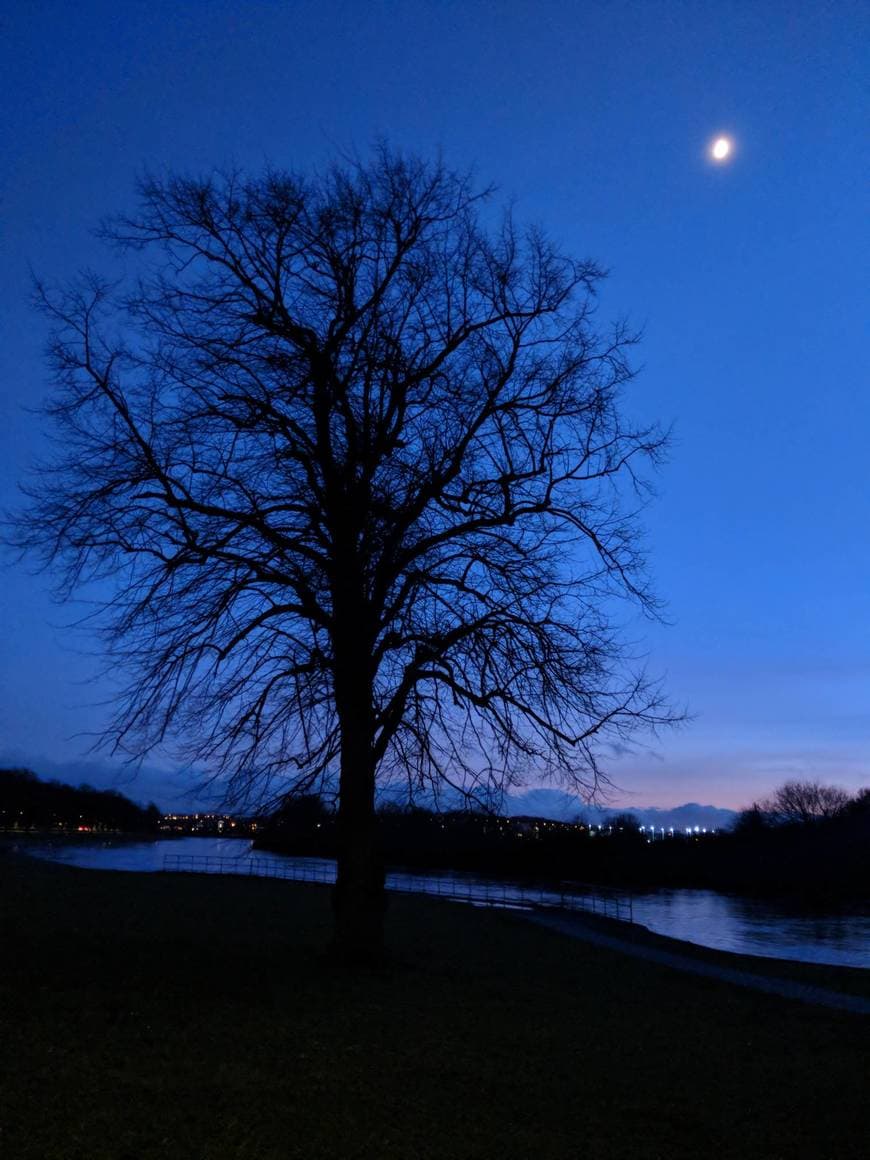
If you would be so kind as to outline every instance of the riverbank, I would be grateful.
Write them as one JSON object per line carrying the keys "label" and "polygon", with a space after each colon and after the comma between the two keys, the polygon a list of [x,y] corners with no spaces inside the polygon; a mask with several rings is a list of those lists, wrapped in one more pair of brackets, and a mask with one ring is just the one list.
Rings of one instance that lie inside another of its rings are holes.
{"label": "riverbank", "polygon": [[719,980],[766,993],[870,1017],[870,971],[826,966],[806,972],[804,963],[795,971],[793,961],[713,951],[687,942],[659,935],[638,924],[615,922],[558,910],[537,911],[528,915],[534,922],[571,937],[681,971]]}
{"label": "riverbank", "polygon": [[[654,891],[632,896],[620,891],[602,891],[584,884],[577,887],[578,892],[595,899],[595,911],[624,919],[632,915],[635,921],[664,936],[740,955],[761,956],[787,960],[866,968],[870,943],[870,908],[842,907],[822,910],[783,900],[762,900],[707,891]],[[124,836],[94,841],[88,835],[65,841],[25,839],[0,847],[54,859],[76,866],[105,870],[159,871],[165,868],[245,870],[247,858],[274,869],[277,877],[286,877],[280,868],[285,862],[294,871],[286,876],[330,882],[335,863],[270,855],[264,861],[245,839],[180,835],[141,841]],[[389,871],[388,880],[396,890],[419,890],[425,882],[424,893],[475,896],[481,901],[502,899],[531,902],[541,890],[515,883],[461,875],[423,876],[394,868]],[[557,884],[552,892],[560,896],[564,884]]]}
{"label": "riverbank", "polygon": [[[789,899],[800,904],[811,902],[819,909],[866,904],[870,896],[870,866],[866,854],[870,836],[870,793],[856,798],[836,816],[810,824],[773,825],[754,815],[752,824],[729,830],[643,831],[626,816],[614,826],[597,827],[532,817],[512,817],[460,811],[384,810],[377,815],[378,843],[386,864],[420,872],[457,871],[500,879],[532,881],[542,885],[571,880],[639,893],[654,890],[707,890],[758,898]],[[315,797],[289,801],[258,829],[254,842],[257,849],[283,855],[334,858],[338,841],[336,817]]]}
{"label": "riverbank", "polygon": [[[3,1010],[2,1151],[18,1160],[149,1160],[153,1157],[241,1160],[391,1158],[397,1160],[695,1156],[700,1149],[718,1157],[858,1157],[865,1153],[863,1102],[867,1021],[698,978],[533,926],[521,917],[402,896],[392,900],[388,918],[395,965],[376,972],[350,973],[326,965],[321,953],[331,929],[327,890],[254,880],[105,873],[15,858],[0,859],[4,952],[0,965]],[[789,964],[798,974],[841,973]]]}

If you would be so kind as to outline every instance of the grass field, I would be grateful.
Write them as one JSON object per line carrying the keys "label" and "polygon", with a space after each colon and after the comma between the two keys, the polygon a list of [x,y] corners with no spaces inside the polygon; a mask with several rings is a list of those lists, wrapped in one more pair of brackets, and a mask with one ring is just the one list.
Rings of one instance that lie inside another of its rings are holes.
{"label": "grass field", "polygon": [[[321,958],[331,925],[327,893],[320,888],[262,881],[95,872],[9,857],[0,858],[0,1002],[2,1006],[0,1152],[5,1160],[320,1160],[448,1158],[482,1160],[600,1157],[828,1157],[839,1160],[867,1155],[866,1071],[870,1021],[729,987],[584,944],[533,926],[518,916],[411,898],[395,898],[388,916],[394,966],[352,973]],[[832,983],[832,973],[810,972],[814,980]]]}

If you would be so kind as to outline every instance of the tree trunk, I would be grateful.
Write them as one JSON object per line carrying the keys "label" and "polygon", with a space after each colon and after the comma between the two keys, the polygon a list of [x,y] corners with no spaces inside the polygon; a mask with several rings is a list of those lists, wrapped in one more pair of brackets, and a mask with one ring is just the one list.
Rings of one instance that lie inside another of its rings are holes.
{"label": "tree trunk", "polygon": [[[365,561],[360,549],[365,518],[371,507],[363,485],[353,475],[332,484],[331,495],[334,570],[332,578],[334,682],[335,705],[340,729],[340,760],[337,881],[333,894],[335,925],[331,951],[338,960],[351,963],[374,961],[383,958],[384,870],[378,848],[375,809],[375,731],[373,654],[377,620],[368,598]],[[328,423],[324,425],[323,442],[329,443]]]}
{"label": "tree trunk", "polygon": [[383,957],[383,921],[385,906],[384,869],[378,846],[375,810],[375,773],[370,729],[365,721],[342,719],[340,790],[338,821],[338,873],[333,895],[335,923],[332,952],[337,959],[350,963],[377,961]]}
{"label": "tree trunk", "polygon": [[340,960],[353,963],[379,960],[383,955],[383,925],[385,905],[384,868],[379,852],[375,810],[375,735],[370,614],[359,569],[355,568],[350,550],[334,592],[336,619],[335,656],[335,695],[341,743],[338,822],[338,874],[333,896],[335,927],[331,953]]}

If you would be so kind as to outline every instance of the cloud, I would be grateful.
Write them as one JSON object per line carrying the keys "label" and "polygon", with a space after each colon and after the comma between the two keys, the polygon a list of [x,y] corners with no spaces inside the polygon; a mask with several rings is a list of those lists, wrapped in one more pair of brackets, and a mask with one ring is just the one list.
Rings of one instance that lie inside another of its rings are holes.
{"label": "cloud", "polygon": [[669,808],[628,805],[587,805],[576,795],[556,789],[536,788],[517,795],[507,795],[503,811],[509,816],[532,816],[552,818],[556,820],[573,821],[580,817],[595,825],[604,824],[609,817],[621,812],[630,812],[638,818],[639,824],[661,828],[683,829],[696,826],[717,829],[730,828],[736,817],[735,810],[692,802]]}

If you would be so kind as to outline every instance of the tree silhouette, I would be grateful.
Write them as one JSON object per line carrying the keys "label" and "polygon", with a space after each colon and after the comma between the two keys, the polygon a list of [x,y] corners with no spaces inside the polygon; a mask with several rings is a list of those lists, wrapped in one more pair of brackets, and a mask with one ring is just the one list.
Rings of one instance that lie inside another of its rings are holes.
{"label": "tree silhouette", "polygon": [[629,424],[618,406],[633,337],[623,326],[603,336],[592,325],[598,266],[564,257],[542,233],[495,214],[467,177],[383,147],[371,159],[307,177],[277,171],[144,181],[137,214],[103,230],[139,276],[131,285],[85,276],[66,293],[39,288],[40,303],[54,323],[51,355],[57,389],[48,409],[59,436],[57,455],[29,490],[31,505],[18,524],[17,543],[60,569],[62,596],[84,581],[112,579],[103,622],[110,654],[131,680],[105,741],[135,757],[173,737],[223,781],[228,798],[338,789],[340,849],[336,903],[336,946],[349,956],[373,951],[381,938],[382,880],[374,834],[375,780],[405,779],[408,789],[445,784],[479,796],[535,773],[590,791],[601,783],[600,742],[673,720],[656,687],[629,665],[611,620],[615,598],[629,598],[652,612],[634,518],[646,489],[640,470],[662,454],[663,433]]}
{"label": "tree silhouette", "polygon": [[758,810],[775,824],[786,825],[800,824],[807,825],[836,817],[842,813],[850,803],[850,795],[842,788],[815,781],[790,780],[777,788],[771,796],[752,807]]}

